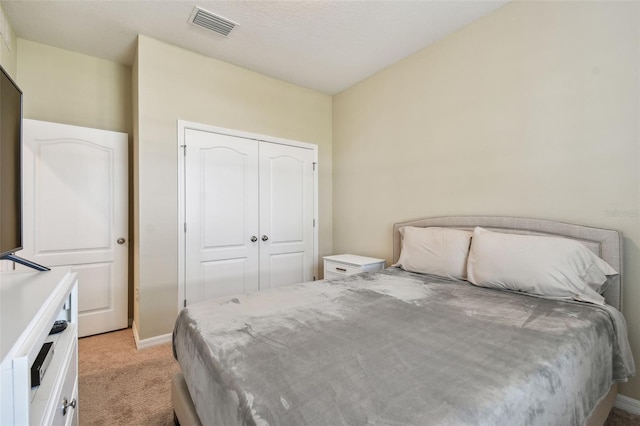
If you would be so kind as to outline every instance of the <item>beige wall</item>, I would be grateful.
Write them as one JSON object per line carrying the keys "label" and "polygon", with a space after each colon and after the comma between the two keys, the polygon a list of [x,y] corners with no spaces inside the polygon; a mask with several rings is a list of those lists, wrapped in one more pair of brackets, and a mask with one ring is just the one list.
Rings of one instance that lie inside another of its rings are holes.
{"label": "beige wall", "polygon": [[28,118],[122,132],[132,134],[131,85],[131,67],[77,53],[18,38],[18,82],[24,93],[24,117]]}
{"label": "beige wall", "polygon": [[[392,259],[391,224],[413,218],[446,215],[507,215],[551,219],[622,230],[625,237],[625,312],[636,362],[640,363],[640,312],[639,225],[640,197],[639,116],[639,2],[514,2],[334,97],[333,111],[334,141],[334,251],[355,253]],[[635,379],[621,387],[622,394],[640,399],[640,381]]]}
{"label": "beige wall", "polygon": [[[16,78],[17,60],[17,50],[9,50],[5,44],[0,40],[0,64],[13,80],[17,82]],[[14,48],[17,48],[17,41],[14,46]]]}
{"label": "beige wall", "polygon": [[[5,20],[6,26],[4,30],[6,34],[0,39],[0,64],[15,82],[16,80],[17,58],[17,40],[13,28],[9,22]],[[5,19],[5,12],[0,4],[0,19]]]}
{"label": "beige wall", "polygon": [[139,223],[139,181],[138,177],[139,151],[138,152],[139,140],[138,83],[139,79],[138,70],[138,56],[136,52],[132,66],[132,102],[133,124],[133,134],[130,161],[131,159],[130,178],[131,185],[130,198],[130,243],[131,267],[129,271],[130,287],[132,290],[130,293],[129,302],[130,306],[133,305],[133,322],[140,325],[139,308],[139,298],[136,284],[138,275],[137,270],[139,263],[139,235],[140,227],[136,225]]}
{"label": "beige wall", "polygon": [[138,255],[136,269],[135,284],[139,289],[139,321],[136,325],[141,339],[172,332],[178,309],[177,262],[177,120],[179,119],[316,144],[319,148],[319,256],[332,253],[332,192],[331,173],[332,104],[331,97],[182,49],[141,35],[138,41],[137,61],[138,83],[138,118],[137,161],[138,184],[137,201],[139,222],[135,231]]}

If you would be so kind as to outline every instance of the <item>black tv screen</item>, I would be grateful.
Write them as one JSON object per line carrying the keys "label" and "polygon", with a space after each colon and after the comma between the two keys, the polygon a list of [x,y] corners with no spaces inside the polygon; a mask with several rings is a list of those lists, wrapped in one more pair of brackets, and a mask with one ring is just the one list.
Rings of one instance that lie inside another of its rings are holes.
{"label": "black tv screen", "polygon": [[22,249],[22,225],[21,192],[22,187],[21,174],[21,147],[22,125],[22,92],[1,66],[0,69],[0,108],[0,257]]}

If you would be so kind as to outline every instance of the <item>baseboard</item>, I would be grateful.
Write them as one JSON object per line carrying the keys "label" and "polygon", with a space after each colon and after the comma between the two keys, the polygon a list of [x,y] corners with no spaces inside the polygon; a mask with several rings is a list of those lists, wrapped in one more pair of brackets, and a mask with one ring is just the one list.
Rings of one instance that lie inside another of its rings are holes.
{"label": "baseboard", "polygon": [[155,346],[162,344],[172,342],[172,334],[170,333],[163,335],[156,336],[151,338],[144,339],[140,340],[139,336],[135,321],[132,324],[132,331],[136,346],[138,350]]}
{"label": "baseboard", "polygon": [[618,394],[615,401],[614,405],[615,407],[623,410],[635,415],[640,415],[640,401],[623,395]]}

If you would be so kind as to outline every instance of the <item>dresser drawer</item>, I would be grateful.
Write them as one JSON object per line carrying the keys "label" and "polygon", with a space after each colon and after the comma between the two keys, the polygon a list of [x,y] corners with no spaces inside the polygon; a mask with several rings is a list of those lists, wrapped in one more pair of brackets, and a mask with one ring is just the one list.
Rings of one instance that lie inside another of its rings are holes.
{"label": "dresser drawer", "polygon": [[[77,424],[77,418],[76,414],[78,397],[77,392],[77,385],[76,387],[78,373],[77,350],[76,346],[78,342],[74,342],[71,355],[65,368],[63,385],[57,398],[57,404],[52,423],[53,426],[62,425],[68,426],[73,424]],[[64,407],[64,402],[65,398],[69,406],[65,414]]]}

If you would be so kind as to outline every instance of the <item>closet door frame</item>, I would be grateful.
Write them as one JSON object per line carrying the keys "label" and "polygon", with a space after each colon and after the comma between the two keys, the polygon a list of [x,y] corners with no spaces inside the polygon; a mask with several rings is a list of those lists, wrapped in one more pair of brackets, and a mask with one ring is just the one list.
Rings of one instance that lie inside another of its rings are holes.
{"label": "closet door frame", "polygon": [[187,130],[195,130],[248,139],[260,142],[274,143],[308,149],[312,151],[315,172],[313,194],[314,203],[313,212],[314,219],[313,236],[313,270],[314,277],[318,277],[318,237],[319,233],[318,208],[318,146],[314,144],[235,130],[182,120],[177,120],[177,134],[178,184],[178,210],[177,214],[178,250],[178,311],[185,307],[186,293],[186,238],[184,229],[186,224],[185,207],[186,200],[185,185],[185,140]]}

